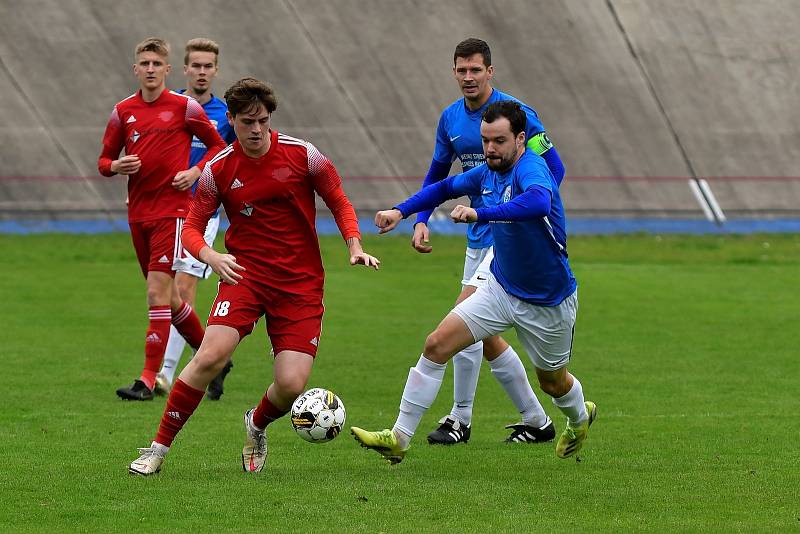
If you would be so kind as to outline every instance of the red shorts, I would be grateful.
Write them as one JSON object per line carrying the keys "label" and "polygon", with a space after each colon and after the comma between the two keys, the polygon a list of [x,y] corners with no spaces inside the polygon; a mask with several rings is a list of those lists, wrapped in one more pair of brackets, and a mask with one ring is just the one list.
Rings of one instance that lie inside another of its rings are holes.
{"label": "red shorts", "polygon": [[232,285],[220,281],[218,288],[218,294],[212,306],[207,324],[228,326],[237,330],[241,338],[249,335],[262,314],[266,317],[266,329],[271,342],[274,354],[287,350],[302,352],[315,357],[321,334],[321,328],[324,309],[321,295],[297,295],[262,286],[251,286],[242,284]]}
{"label": "red shorts", "polygon": [[180,239],[180,235],[184,219],[180,218],[164,218],[150,221],[129,223],[133,243],[140,266],[145,278],[150,271],[164,272],[174,276],[173,264],[174,260],[182,256],[182,247]]}

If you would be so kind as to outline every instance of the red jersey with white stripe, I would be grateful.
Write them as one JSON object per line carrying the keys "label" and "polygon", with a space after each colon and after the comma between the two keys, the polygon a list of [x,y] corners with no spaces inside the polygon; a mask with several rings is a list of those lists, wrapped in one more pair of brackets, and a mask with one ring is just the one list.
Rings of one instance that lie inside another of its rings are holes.
{"label": "red jersey with white stripe", "polygon": [[212,159],[204,170],[182,233],[183,245],[195,258],[206,244],[203,237],[207,222],[219,205],[223,205],[231,224],[225,236],[225,247],[246,270],[240,283],[265,285],[285,292],[299,294],[322,294],[324,274],[316,229],[315,193],[319,195],[331,211],[345,240],[353,237],[360,238],[356,214],[342,188],[341,179],[332,163],[311,144],[305,141],[271,131],[271,145],[267,153],[259,158],[248,157],[237,140]]}
{"label": "red jersey with white stripe", "polygon": [[140,91],[115,105],[108,122],[103,140],[103,149],[98,162],[98,169],[103,176],[112,176],[111,163],[117,158],[124,147],[126,155],[137,155],[141,161],[141,167],[138,173],[128,176],[128,213],[130,222],[140,222],[169,217],[186,217],[191,199],[191,190],[179,191],[170,184],[177,173],[188,168],[192,137],[196,135],[209,149],[204,159],[197,164],[200,169],[226,144],[208,118],[201,105],[194,99],[165,89],[154,102],[144,102]]}

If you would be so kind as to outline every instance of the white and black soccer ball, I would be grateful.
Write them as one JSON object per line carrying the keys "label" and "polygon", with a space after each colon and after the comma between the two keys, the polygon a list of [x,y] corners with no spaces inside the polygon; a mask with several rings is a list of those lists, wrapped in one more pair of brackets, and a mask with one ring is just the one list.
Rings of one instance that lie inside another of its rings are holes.
{"label": "white and black soccer ball", "polygon": [[322,443],[334,439],[341,431],[345,423],[346,413],[343,403],[333,392],[322,388],[313,388],[300,395],[293,404],[291,410],[291,423],[298,435],[307,441],[314,443]]}

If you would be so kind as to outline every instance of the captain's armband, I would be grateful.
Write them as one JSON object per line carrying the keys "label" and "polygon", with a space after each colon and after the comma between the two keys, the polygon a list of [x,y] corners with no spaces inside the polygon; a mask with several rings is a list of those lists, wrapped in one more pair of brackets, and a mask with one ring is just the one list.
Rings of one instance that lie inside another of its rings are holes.
{"label": "captain's armband", "polygon": [[545,132],[541,132],[536,134],[529,139],[526,145],[531,150],[535,153],[540,156],[554,146]]}

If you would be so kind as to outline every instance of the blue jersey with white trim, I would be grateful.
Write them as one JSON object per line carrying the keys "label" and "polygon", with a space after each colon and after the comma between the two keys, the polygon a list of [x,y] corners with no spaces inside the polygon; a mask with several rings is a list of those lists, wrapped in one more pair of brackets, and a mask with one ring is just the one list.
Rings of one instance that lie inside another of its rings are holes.
{"label": "blue jersey with white trim", "polygon": [[[220,135],[227,144],[231,144],[235,139],[235,134],[232,127],[228,122],[226,114],[227,110],[227,106],[224,101],[212,95],[210,100],[204,104],[202,106],[211,123],[214,125]],[[207,148],[195,135],[192,140],[192,146],[190,156],[189,167],[194,166],[197,162],[201,160],[207,151]],[[179,93],[184,94],[186,90],[184,89]]]}
{"label": "blue jersey with white trim", "polygon": [[548,215],[535,219],[520,221],[498,221],[489,223],[494,239],[494,258],[491,264],[491,271],[503,288],[510,294],[522,300],[541,306],[556,306],[577,289],[577,283],[570,268],[567,254],[566,221],[558,185],[543,158],[527,149],[513,167],[504,173],[492,172],[485,163],[453,178],[453,193],[480,196],[485,207],[493,207],[509,201],[532,187],[544,188],[551,193],[551,207]]}
{"label": "blue jersey with white trim", "polygon": [[[229,145],[236,139],[232,126],[228,122],[226,113],[228,109],[226,103],[220,99],[212,95],[210,100],[204,104],[202,106],[211,123],[213,124],[224,141]],[[192,141],[189,163],[189,169],[203,158],[207,152],[207,148],[197,136],[193,136]],[[195,193],[199,183],[199,179],[193,185],[191,189],[193,194]],[[213,217],[219,217],[219,209],[214,213]],[[178,92],[184,94],[187,89],[183,89]]]}
{"label": "blue jersey with white trim", "polygon": [[[464,172],[481,165],[485,160],[480,132],[480,124],[482,115],[488,106],[495,102],[510,100],[520,103],[527,116],[526,140],[545,130],[534,109],[508,94],[494,88],[487,102],[477,110],[472,111],[466,106],[464,98],[456,100],[442,112],[438,125],[433,159],[442,163],[451,164],[457,156]],[[473,248],[485,248],[492,245],[493,241],[489,224],[479,222],[469,224],[467,231],[468,247]],[[485,207],[481,195],[470,196],[472,208]]]}

